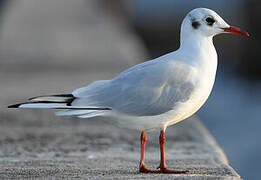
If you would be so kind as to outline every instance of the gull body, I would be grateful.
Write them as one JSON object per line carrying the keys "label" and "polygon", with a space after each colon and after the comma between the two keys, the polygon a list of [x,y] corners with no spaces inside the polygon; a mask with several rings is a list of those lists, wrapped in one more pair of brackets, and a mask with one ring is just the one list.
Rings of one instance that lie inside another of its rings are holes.
{"label": "gull body", "polygon": [[[217,65],[217,54],[213,42],[213,37],[218,34],[223,33],[231,33],[249,36],[249,34],[235,27],[229,25],[216,13],[210,9],[202,8],[197,8],[188,13],[182,22],[180,36],[180,46],[178,50],[152,60],[136,65],[126,70],[111,80],[105,80],[97,81],[83,88],[77,89],[70,94],[65,94],[35,97],[30,99],[24,103],[8,106],[11,108],[42,108],[63,109],[56,114],[59,115],[74,115],[83,118],[88,118],[98,116],[109,116],[121,125],[130,128],[134,128],[142,131],[141,136],[141,158],[139,168],[140,172],[149,173],[186,173],[189,171],[183,171],[171,170],[166,168],[164,148],[165,138],[165,128],[183,120],[194,114],[205,102],[210,94],[215,80]],[[159,138],[161,159],[158,170],[151,170],[146,168],[144,159],[145,145],[147,139],[145,132],[146,130],[161,129]]]}
{"label": "gull body", "polygon": [[[129,128],[133,128],[141,130],[166,129],[166,127],[172,125],[185,119],[194,114],[204,103],[210,94],[214,83],[217,66],[217,55],[214,47],[212,43],[212,37],[203,39],[199,37],[195,39],[199,43],[194,46],[182,46],[176,51],[138,65],[123,73],[118,76],[109,83],[121,81],[123,85],[127,80],[134,78],[136,83],[128,84],[124,85],[129,87],[122,91],[124,96],[125,91],[143,92],[143,96],[154,94],[150,97],[138,97],[134,107],[127,106],[127,108],[133,108],[135,109],[122,109],[128,113],[128,114],[121,112],[121,105],[119,111],[112,111],[106,112],[115,119],[122,125]],[[73,92],[76,97],[80,93],[81,89]],[[124,98],[121,103],[128,103],[128,96],[127,99]],[[138,109],[140,105],[144,106],[140,112]],[[150,99],[148,105],[147,103],[146,98]],[[145,86],[140,89],[136,86]],[[115,94],[119,94],[117,90]]]}
{"label": "gull body", "polygon": [[[73,91],[71,96],[65,95],[43,96],[32,98],[27,102],[16,105],[11,107],[28,108],[44,108],[67,109],[56,113],[59,115],[75,115],[81,118],[88,118],[98,116],[108,116],[117,121],[119,125],[140,130],[166,129],[166,127],[181,121],[192,115],[205,103],[211,92],[215,79],[217,64],[217,54],[213,42],[213,36],[217,34],[224,33],[224,29],[229,29],[230,27],[219,15],[210,9],[202,8],[197,8],[188,13],[182,22],[180,34],[180,46],[178,50],[149,61],[134,66],[126,70],[111,80],[103,80],[94,82],[89,85]],[[210,18],[208,23],[207,18]]]}

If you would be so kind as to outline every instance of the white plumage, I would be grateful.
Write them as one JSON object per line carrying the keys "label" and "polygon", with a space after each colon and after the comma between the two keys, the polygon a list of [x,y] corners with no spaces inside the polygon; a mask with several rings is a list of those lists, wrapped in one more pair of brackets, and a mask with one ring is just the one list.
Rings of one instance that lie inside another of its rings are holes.
{"label": "white plumage", "polygon": [[165,55],[150,61],[139,64],[126,70],[111,80],[103,80],[94,82],[87,86],[73,91],[71,95],[67,95],[43,96],[30,99],[28,102],[10,107],[29,108],[43,108],[66,109],[55,113],[60,116],[73,115],[83,118],[88,118],[98,116],[109,116],[116,120],[120,125],[141,130],[147,130],[160,128],[165,130],[166,127],[185,119],[193,114],[204,104],[211,92],[214,83],[217,65],[217,55],[212,40],[214,35],[226,32],[232,32],[230,26],[217,14],[211,10],[203,8],[199,8],[193,10],[186,16],[181,25],[181,31],[180,48],[176,51]]}

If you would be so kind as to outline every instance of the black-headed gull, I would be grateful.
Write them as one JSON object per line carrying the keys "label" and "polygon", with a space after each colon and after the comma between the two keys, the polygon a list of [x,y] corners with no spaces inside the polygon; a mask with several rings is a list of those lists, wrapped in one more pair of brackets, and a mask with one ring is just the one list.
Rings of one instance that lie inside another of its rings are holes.
{"label": "black-headed gull", "polygon": [[[88,118],[98,116],[109,116],[116,120],[119,124],[129,128],[134,128],[141,131],[141,158],[139,168],[140,172],[155,173],[185,173],[188,171],[181,171],[166,169],[164,150],[165,136],[165,129],[169,126],[181,121],[191,116],[204,104],[211,92],[215,79],[217,64],[217,56],[215,48],[213,44],[213,36],[223,33],[231,33],[249,36],[247,32],[243,31],[238,28],[228,25],[217,13],[212,10],[204,8],[197,8],[188,13],[184,19],[181,26],[180,41],[180,49],[155,59],[134,66],[126,70],[111,80],[103,80],[94,82],[84,87],[77,89],[70,94],[53,95],[34,97],[23,103],[9,106],[9,108],[40,108],[63,109],[56,114],[59,115],[74,115],[83,118]],[[144,156],[146,137],[145,131],[159,128],[160,132],[160,145],[161,161],[158,170],[151,170],[145,167]]]}

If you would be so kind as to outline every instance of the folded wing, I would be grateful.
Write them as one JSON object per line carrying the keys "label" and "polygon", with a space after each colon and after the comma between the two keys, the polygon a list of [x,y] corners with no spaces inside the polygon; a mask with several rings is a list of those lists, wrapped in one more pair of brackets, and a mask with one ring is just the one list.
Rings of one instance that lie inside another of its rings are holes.
{"label": "folded wing", "polygon": [[193,77],[195,72],[194,68],[181,62],[159,62],[152,60],[135,66],[123,72],[113,79],[109,80],[97,81],[85,87],[75,90],[72,94],[77,98],[72,102],[72,106],[85,106],[106,107],[118,112],[133,116],[151,116],[160,114],[174,109],[177,103],[182,102],[186,102],[189,98],[194,89],[195,83]]}

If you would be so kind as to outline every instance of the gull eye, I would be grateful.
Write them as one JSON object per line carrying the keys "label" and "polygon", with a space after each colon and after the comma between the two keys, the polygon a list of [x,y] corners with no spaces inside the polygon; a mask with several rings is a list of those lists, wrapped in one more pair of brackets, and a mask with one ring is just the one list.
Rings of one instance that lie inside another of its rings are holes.
{"label": "gull eye", "polygon": [[206,21],[209,26],[211,26],[216,22],[214,18],[210,17],[208,17],[207,16]]}

